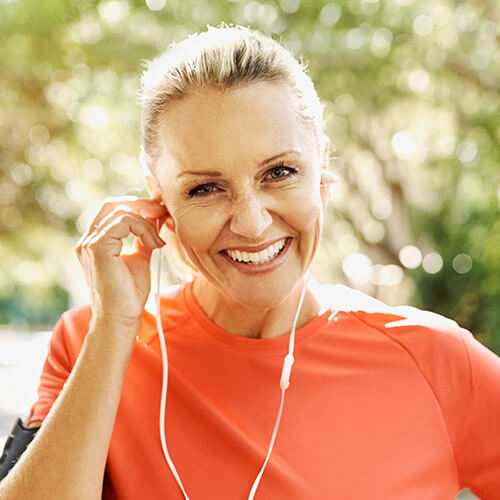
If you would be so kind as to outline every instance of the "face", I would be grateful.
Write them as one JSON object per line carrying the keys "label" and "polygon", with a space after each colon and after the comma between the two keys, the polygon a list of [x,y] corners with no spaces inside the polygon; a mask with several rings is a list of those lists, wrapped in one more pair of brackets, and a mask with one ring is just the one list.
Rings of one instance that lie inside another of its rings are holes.
{"label": "face", "polygon": [[321,166],[312,134],[298,117],[288,87],[277,83],[259,82],[242,89],[234,89],[223,95],[211,90],[185,98],[175,103],[162,118],[160,125],[160,138],[163,151],[156,165],[156,176],[159,189],[173,220],[173,226],[185,251],[200,274],[196,279],[206,280],[214,291],[245,305],[260,307],[273,307],[284,301],[305,274],[317,249],[321,232],[323,203],[326,194],[320,187]]}

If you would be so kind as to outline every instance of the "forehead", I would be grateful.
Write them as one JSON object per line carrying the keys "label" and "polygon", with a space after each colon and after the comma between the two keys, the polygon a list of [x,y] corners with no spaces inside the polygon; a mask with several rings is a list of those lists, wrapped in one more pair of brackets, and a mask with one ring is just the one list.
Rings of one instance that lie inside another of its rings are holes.
{"label": "forehead", "polygon": [[200,164],[220,167],[234,165],[234,161],[243,161],[256,162],[283,151],[294,149],[302,152],[307,155],[312,145],[313,137],[298,116],[290,89],[286,85],[267,82],[259,82],[245,87],[230,90],[224,94],[210,89],[194,94],[175,102],[161,118],[159,130],[163,153],[161,169],[166,165],[177,170],[195,167]]}

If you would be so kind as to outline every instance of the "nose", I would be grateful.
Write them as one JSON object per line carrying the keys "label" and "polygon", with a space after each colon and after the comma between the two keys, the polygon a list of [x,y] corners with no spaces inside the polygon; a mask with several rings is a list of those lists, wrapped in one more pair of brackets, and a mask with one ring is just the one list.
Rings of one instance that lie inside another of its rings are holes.
{"label": "nose", "polygon": [[230,229],[234,233],[250,239],[255,239],[262,235],[267,228],[272,224],[272,218],[266,207],[258,197],[252,193],[244,197],[243,196],[233,202],[230,225]]}

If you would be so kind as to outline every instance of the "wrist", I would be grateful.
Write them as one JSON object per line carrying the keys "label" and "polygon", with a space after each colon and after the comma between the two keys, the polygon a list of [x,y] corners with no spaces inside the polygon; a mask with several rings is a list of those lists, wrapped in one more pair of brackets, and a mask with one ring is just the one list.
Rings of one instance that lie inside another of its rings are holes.
{"label": "wrist", "polygon": [[97,316],[93,316],[90,325],[90,330],[102,329],[111,333],[116,333],[125,336],[132,336],[134,339],[139,329],[141,323],[141,319],[136,319],[126,318],[109,315],[101,315]]}

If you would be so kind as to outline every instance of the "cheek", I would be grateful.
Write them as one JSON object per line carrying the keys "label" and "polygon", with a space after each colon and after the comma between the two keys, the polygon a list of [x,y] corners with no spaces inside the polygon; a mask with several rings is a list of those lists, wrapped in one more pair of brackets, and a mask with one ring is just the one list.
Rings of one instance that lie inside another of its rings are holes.
{"label": "cheek", "polygon": [[176,217],[176,225],[178,237],[181,243],[188,253],[195,252],[195,253],[206,252],[213,244],[222,229],[224,222],[218,213],[206,208],[188,211]]}
{"label": "cheek", "polygon": [[294,197],[294,198],[287,208],[285,221],[299,233],[305,233],[313,231],[317,228],[320,222],[321,212],[321,198],[316,192],[306,191],[300,196]]}

